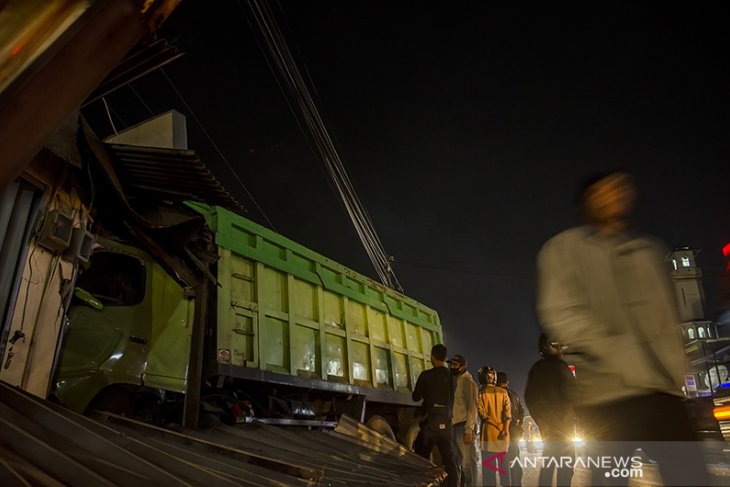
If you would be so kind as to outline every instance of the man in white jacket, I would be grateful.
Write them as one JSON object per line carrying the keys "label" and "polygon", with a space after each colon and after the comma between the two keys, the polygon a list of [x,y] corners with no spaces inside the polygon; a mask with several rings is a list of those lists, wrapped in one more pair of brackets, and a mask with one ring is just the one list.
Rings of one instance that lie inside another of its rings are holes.
{"label": "man in white jacket", "polygon": [[454,440],[460,453],[461,459],[462,476],[463,480],[462,485],[469,487],[479,485],[479,466],[478,451],[476,441],[476,432],[478,415],[477,408],[477,400],[478,388],[470,373],[466,370],[467,364],[466,358],[461,355],[454,355],[448,362],[453,375],[457,376],[452,413],[453,417],[453,428]]}
{"label": "man in white jacket", "polygon": [[[664,246],[653,238],[639,234],[629,225],[629,218],[637,195],[631,176],[624,171],[609,171],[589,178],[581,188],[578,202],[587,224],[560,233],[545,244],[538,257],[538,313],[542,326],[555,340],[568,346],[566,359],[575,366],[576,380],[573,405],[583,420],[584,429],[596,439],[605,442],[662,442],[691,441],[696,438],[683,402],[684,349],[679,332],[676,304],[665,259],[667,252]],[[665,485],[700,485],[706,473],[699,450],[683,449],[680,463],[669,446],[656,451]],[[595,469],[593,483],[606,482],[605,472]]]}

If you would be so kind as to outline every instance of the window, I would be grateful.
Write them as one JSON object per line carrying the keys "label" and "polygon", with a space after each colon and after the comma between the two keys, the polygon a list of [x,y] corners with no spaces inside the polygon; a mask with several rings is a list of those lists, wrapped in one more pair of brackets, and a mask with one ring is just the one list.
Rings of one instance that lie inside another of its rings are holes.
{"label": "window", "polygon": [[138,304],[143,300],[145,291],[145,270],[142,261],[135,257],[124,254],[106,251],[95,253],[90,260],[90,265],[79,276],[76,286],[90,293],[106,306],[128,306]]}
{"label": "window", "polygon": [[687,330],[688,336],[690,340],[694,340],[695,338],[695,333],[693,328],[688,328]]}
{"label": "window", "polygon": [[698,330],[698,338],[703,339],[701,338],[705,338],[705,330],[703,327],[699,327]]}
{"label": "window", "polygon": [[675,271],[678,270],[677,260],[676,259],[672,259],[672,262],[673,268]]}
{"label": "window", "polygon": [[709,325],[707,329],[707,334],[708,338],[711,338],[712,337],[711,332],[711,328]]}
{"label": "window", "polygon": [[682,266],[685,267],[690,267],[690,261],[688,257],[684,256],[683,258],[682,256]]}
{"label": "window", "polygon": [[14,300],[22,283],[23,271],[28,261],[28,246],[34,227],[34,217],[41,194],[37,189],[24,181],[20,180],[8,185],[0,194],[0,356],[2,356],[10,330],[10,326],[13,315]]}

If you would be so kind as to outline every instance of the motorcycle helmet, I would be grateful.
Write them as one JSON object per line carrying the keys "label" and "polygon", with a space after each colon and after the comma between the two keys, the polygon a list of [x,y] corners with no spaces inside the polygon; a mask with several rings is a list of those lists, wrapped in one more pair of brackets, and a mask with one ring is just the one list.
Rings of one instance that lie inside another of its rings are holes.
{"label": "motorcycle helmet", "polygon": [[488,366],[484,366],[479,369],[478,374],[478,379],[481,386],[491,385],[495,385],[497,381],[497,373],[495,369]]}
{"label": "motorcycle helmet", "polygon": [[553,340],[545,333],[541,333],[539,338],[538,349],[540,355],[544,356],[556,356],[561,354],[567,347]]}

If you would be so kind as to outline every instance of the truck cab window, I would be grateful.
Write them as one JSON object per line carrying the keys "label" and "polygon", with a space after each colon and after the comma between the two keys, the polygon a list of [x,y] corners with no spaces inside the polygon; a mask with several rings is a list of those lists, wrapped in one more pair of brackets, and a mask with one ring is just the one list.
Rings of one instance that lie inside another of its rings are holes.
{"label": "truck cab window", "polygon": [[127,306],[139,304],[143,300],[145,291],[145,270],[142,262],[137,258],[123,254],[111,252],[99,252],[94,254],[90,260],[88,267],[84,269],[78,278],[76,286],[81,288],[90,293],[106,306]]}

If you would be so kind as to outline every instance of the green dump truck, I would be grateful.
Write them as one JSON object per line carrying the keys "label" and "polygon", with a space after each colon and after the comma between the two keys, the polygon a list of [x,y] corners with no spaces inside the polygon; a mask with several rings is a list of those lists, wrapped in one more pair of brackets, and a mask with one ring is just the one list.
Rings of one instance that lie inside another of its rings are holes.
{"label": "green dump truck", "polygon": [[[204,410],[218,414],[226,403],[239,418],[246,407],[252,410],[246,413],[289,420],[331,420],[344,411],[366,419],[371,416],[386,417],[394,429],[403,428],[403,411],[412,409],[411,392],[421,371],[430,366],[429,355],[432,344],[443,342],[438,313],[423,305],[222,207],[189,203],[189,207],[203,216],[212,234],[217,260],[211,269],[213,284],[207,303],[204,362],[202,383]],[[80,412],[96,409],[131,410],[147,404],[147,411],[175,411],[188,387],[192,321],[198,304],[162,265],[139,247],[113,239],[99,239],[99,244],[78,279],[56,381],[55,395],[63,404]]]}

